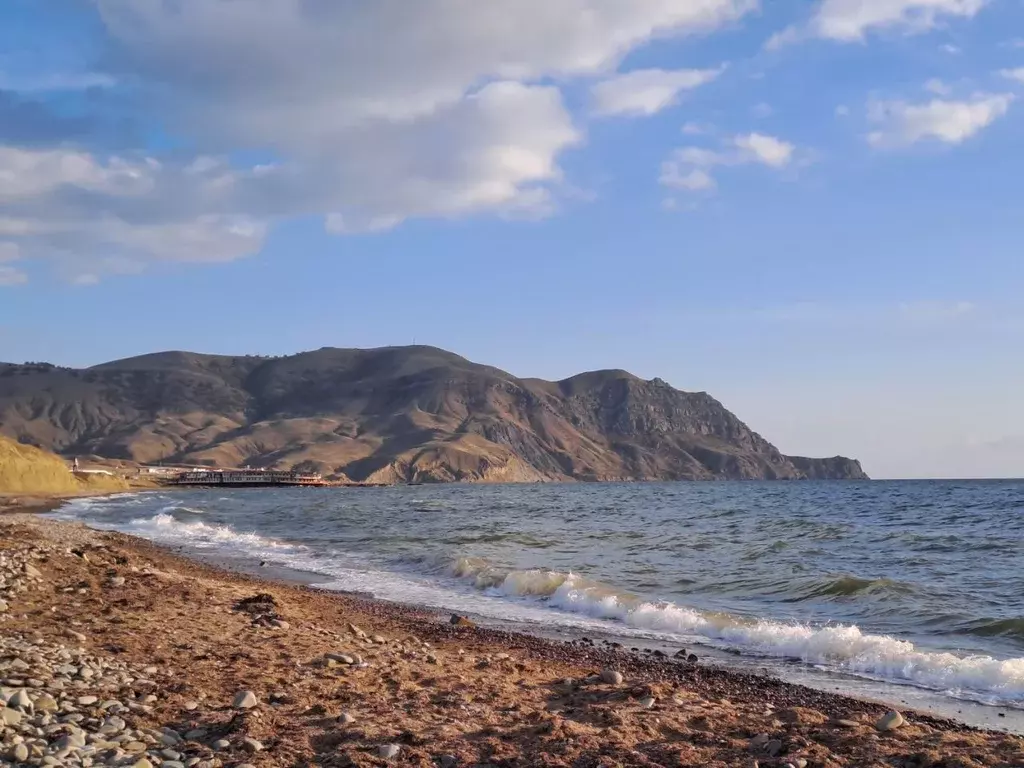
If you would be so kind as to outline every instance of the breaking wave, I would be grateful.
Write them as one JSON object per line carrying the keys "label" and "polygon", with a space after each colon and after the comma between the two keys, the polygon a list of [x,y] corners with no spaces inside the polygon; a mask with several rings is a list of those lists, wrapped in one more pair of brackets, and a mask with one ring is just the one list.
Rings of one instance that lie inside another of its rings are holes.
{"label": "breaking wave", "polygon": [[[979,700],[1024,702],[1024,658],[1000,660],[986,655],[961,656],[950,653],[919,650],[912,642],[888,636],[865,633],[856,625],[833,625],[819,626],[739,617],[728,614],[702,611],[668,602],[652,602],[575,574],[539,569],[501,570],[480,559],[460,558],[450,564],[450,575],[470,582],[478,589],[512,596],[542,598],[551,608],[619,622],[633,628],[701,638],[764,656],[796,660],[870,678],[897,681]],[[846,577],[836,580],[819,594],[850,594],[887,585],[884,580],[865,580]],[[993,623],[991,630],[1008,633],[1021,628],[1014,622]]]}
{"label": "breaking wave", "polygon": [[[253,532],[239,532],[226,525],[209,524],[201,521],[183,521],[168,512],[160,512],[150,517],[132,519],[128,525],[121,528],[124,532],[170,544],[177,544],[204,550],[242,548],[247,554],[255,554],[261,551],[275,551],[279,552],[300,551],[302,547],[262,536]],[[182,511],[195,514],[192,510],[186,508]]]}

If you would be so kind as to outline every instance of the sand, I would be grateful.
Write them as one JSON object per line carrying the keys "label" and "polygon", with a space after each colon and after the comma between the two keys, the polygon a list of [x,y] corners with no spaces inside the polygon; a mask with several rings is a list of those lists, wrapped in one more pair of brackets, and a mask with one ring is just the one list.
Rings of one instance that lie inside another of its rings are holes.
{"label": "sand", "polygon": [[[173,728],[176,734],[190,734],[172,749],[181,756],[169,766],[473,766],[801,766],[1024,766],[1024,740],[906,711],[903,726],[883,733],[875,725],[888,712],[883,706],[692,662],[579,642],[562,643],[472,626],[452,626],[447,615],[232,573],[183,558],[141,540],[24,514],[0,516],[0,557],[32,559],[41,576],[27,591],[1,594],[9,606],[0,616],[0,636],[79,646],[89,655],[148,670],[151,684],[119,692],[122,698],[151,697],[122,717],[135,729]],[[93,764],[133,765],[138,757],[113,748],[97,753]],[[258,704],[249,710],[230,707],[240,691],[252,692]],[[151,744],[148,760],[157,767],[163,745]]]}

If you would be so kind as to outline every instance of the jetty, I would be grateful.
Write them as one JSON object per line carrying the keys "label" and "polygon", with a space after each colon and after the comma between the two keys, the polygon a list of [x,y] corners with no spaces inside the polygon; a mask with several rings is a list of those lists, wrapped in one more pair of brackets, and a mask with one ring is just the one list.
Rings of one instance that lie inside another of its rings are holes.
{"label": "jetty", "polygon": [[317,473],[306,473],[284,470],[247,469],[241,470],[213,469],[194,469],[182,472],[166,480],[167,484],[175,486],[210,487],[329,487],[335,485]]}

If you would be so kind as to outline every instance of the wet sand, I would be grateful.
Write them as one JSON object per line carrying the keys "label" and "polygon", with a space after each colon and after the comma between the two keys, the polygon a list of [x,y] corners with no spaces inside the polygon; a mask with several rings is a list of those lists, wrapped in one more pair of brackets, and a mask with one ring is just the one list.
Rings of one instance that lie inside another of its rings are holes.
{"label": "wet sand", "polygon": [[[254,766],[620,766],[902,766],[906,768],[1024,766],[1024,738],[982,731],[935,717],[905,712],[903,726],[882,732],[875,725],[888,712],[884,706],[713,666],[705,660],[685,661],[584,642],[562,643],[495,629],[453,626],[445,615],[225,570],[181,557],[138,539],[24,514],[0,516],[0,553],[12,563],[30,558],[39,574],[28,589],[0,594],[9,606],[0,616],[0,636],[81,647],[89,654],[151,671],[145,686],[120,691],[122,701],[148,700],[121,717],[142,734],[173,728],[177,761],[162,756],[163,744],[145,744],[148,762],[209,768],[247,764]],[[138,757],[115,744],[97,752],[93,764],[138,765]],[[244,710],[230,706],[240,690],[252,692],[258,705]],[[12,678],[0,659],[0,679]]]}

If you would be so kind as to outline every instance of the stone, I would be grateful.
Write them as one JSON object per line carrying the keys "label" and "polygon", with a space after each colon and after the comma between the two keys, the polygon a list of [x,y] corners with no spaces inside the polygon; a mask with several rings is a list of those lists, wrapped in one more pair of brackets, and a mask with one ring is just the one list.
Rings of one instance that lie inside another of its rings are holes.
{"label": "stone", "polygon": [[48,713],[54,713],[58,711],[59,706],[56,700],[48,694],[41,694],[36,699],[34,703],[35,712]]}
{"label": "stone", "polygon": [[385,760],[391,760],[397,757],[402,749],[399,744],[385,744],[378,747],[378,756]]}
{"label": "stone", "polygon": [[357,663],[354,656],[342,653],[327,653],[324,658],[328,661],[332,661],[347,665],[353,665]]}
{"label": "stone", "polygon": [[6,705],[10,708],[25,710],[29,710],[32,709],[32,702],[26,689],[19,689],[8,701]]}
{"label": "stone", "polygon": [[776,757],[781,753],[783,746],[781,741],[777,739],[771,739],[764,746],[764,751],[771,757]]}
{"label": "stone", "polygon": [[343,726],[350,725],[355,722],[355,717],[348,712],[342,712],[339,716],[337,720],[338,723]]}
{"label": "stone", "polygon": [[152,764],[147,758],[142,758],[132,764],[132,768],[153,768]]}
{"label": "stone", "polygon": [[214,742],[211,746],[216,751],[220,751],[228,749],[231,747],[231,742],[225,739],[221,739]]}
{"label": "stone", "polygon": [[26,762],[29,757],[29,750],[26,744],[21,743],[16,745],[10,754],[15,762]]}
{"label": "stone", "polygon": [[600,680],[607,684],[614,685],[618,685],[622,684],[624,678],[620,672],[610,669],[604,669],[600,674]]}
{"label": "stone", "polygon": [[9,610],[9,605],[6,601],[2,600],[0,600],[0,614]]}
{"label": "stone", "polygon": [[77,704],[81,706],[89,706],[98,702],[98,697],[93,695],[85,695],[87,696],[82,696],[77,699]]}
{"label": "stone", "polygon": [[378,634],[371,635],[372,642],[379,644],[386,644],[387,642],[386,638]]}
{"label": "stone", "polygon": [[11,726],[19,725],[22,720],[22,713],[18,710],[7,707],[0,708],[0,723]]}
{"label": "stone", "polygon": [[859,728],[861,725],[861,723],[857,721],[849,719],[838,719],[833,722],[837,727],[846,728]]}
{"label": "stone", "polygon": [[252,691],[244,690],[238,692],[233,700],[232,707],[236,709],[250,709],[258,705],[258,699]]}
{"label": "stone", "polygon": [[807,768],[808,764],[808,760],[804,758],[795,758],[792,762],[793,768]]}
{"label": "stone", "polygon": [[638,702],[641,708],[646,709],[651,709],[656,702],[655,698],[651,696],[646,696],[641,698]]}
{"label": "stone", "polygon": [[889,712],[879,719],[875,725],[876,729],[882,732],[892,731],[899,728],[906,723],[900,712],[894,710]]}
{"label": "stone", "polygon": [[23,572],[28,576],[32,578],[43,578],[43,574],[36,568],[32,564],[26,563],[23,567]]}
{"label": "stone", "polygon": [[450,624],[457,627],[464,628],[473,628],[476,626],[474,622],[465,617],[453,614],[450,619]]}
{"label": "stone", "polygon": [[246,737],[241,740],[241,746],[248,751],[255,753],[263,750],[263,744],[257,740],[249,737]]}
{"label": "stone", "polygon": [[439,768],[457,768],[459,762],[457,757],[449,754],[443,754],[438,757],[437,760]]}

